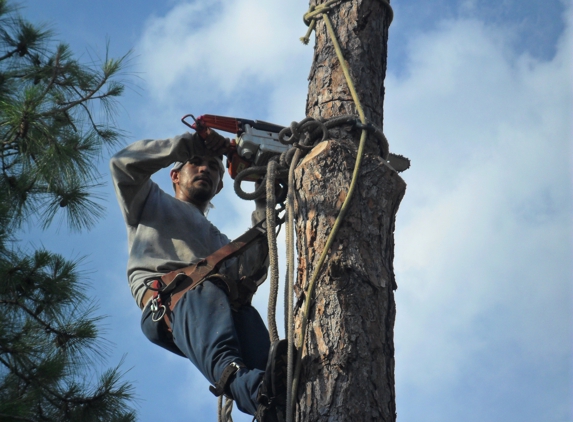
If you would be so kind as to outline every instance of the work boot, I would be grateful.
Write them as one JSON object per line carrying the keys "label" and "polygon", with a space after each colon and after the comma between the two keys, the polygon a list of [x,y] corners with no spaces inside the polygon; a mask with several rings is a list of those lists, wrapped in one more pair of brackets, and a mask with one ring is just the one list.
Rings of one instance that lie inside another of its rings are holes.
{"label": "work boot", "polygon": [[286,408],[287,360],[288,344],[286,339],[274,342],[271,346],[264,376],[259,390],[257,399],[259,403],[255,417],[258,422],[284,422],[286,417]]}

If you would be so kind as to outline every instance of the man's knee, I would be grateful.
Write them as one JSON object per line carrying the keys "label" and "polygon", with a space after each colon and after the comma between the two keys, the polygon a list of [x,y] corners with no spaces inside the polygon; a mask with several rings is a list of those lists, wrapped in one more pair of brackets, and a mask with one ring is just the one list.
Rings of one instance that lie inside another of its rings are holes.
{"label": "man's knee", "polygon": [[221,290],[227,295],[230,304],[233,310],[236,311],[246,306],[250,306],[252,298],[258,287],[252,279],[246,277],[239,280],[233,279],[221,274],[215,274],[205,281],[205,283],[208,281]]}
{"label": "man's knee", "polygon": [[174,343],[172,336],[169,332],[163,319],[156,321],[153,320],[151,311],[148,304],[143,311],[141,321],[141,327],[142,331],[149,341],[171,352],[181,356],[185,356]]}

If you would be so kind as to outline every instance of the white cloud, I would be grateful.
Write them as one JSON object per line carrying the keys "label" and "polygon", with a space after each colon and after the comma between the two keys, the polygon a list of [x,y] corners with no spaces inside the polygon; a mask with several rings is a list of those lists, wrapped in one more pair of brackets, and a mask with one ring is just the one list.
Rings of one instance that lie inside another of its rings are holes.
{"label": "white cloud", "polygon": [[[396,269],[398,281],[397,352],[397,373],[399,388],[448,390],[476,367],[477,357],[514,345],[515,355],[501,354],[495,357],[496,367],[489,369],[493,376],[511,366],[517,372],[533,365],[551,371],[564,363],[571,351],[572,323],[571,319],[572,235],[571,163],[573,100],[571,76],[571,25],[563,36],[556,57],[549,62],[541,62],[526,56],[514,56],[508,47],[511,34],[472,19],[445,22],[438,31],[412,39],[407,72],[400,78],[387,75],[386,130],[393,150],[412,157],[412,169],[403,175],[409,186],[397,219]],[[502,390],[506,385],[488,385],[493,390]]]}
{"label": "white cloud", "polygon": [[[305,83],[313,48],[303,46],[297,40],[306,30],[301,18],[308,5],[299,0],[294,2],[262,2],[254,0],[202,2],[180,2],[165,17],[154,17],[147,22],[142,39],[136,50],[140,56],[143,77],[148,84],[151,96],[163,106],[173,106],[174,102],[201,102],[221,109],[220,102],[228,102],[227,108],[231,108],[244,97],[251,103],[273,101],[269,115],[280,117],[272,113],[273,106],[284,109],[285,99],[283,95],[277,98],[278,93],[286,95],[288,101],[292,96],[293,91],[291,82],[297,81]],[[294,89],[298,96],[306,95],[306,90]],[[303,108],[295,117],[300,119],[304,112]],[[306,60],[306,65],[299,65]]]}

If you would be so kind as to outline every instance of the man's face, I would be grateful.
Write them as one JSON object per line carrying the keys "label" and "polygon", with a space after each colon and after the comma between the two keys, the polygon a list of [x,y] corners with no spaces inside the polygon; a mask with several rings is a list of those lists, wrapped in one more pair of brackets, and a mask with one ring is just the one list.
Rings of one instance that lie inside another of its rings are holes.
{"label": "man's face", "polygon": [[219,192],[222,187],[220,171],[220,162],[214,157],[205,157],[195,156],[185,163],[179,171],[172,171],[171,176],[173,183],[179,187],[176,196],[183,201],[190,202],[200,206],[207,203]]}

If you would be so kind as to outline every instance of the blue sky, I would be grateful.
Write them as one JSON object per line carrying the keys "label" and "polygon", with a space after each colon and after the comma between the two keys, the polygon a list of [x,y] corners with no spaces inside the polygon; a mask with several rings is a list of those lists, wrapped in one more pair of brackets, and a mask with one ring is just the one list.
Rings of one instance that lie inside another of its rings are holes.
{"label": "blue sky", "polygon": [[[570,1],[394,0],[395,19],[390,29],[388,72],[386,80],[385,129],[392,151],[412,158],[412,168],[402,175],[409,186],[397,216],[395,269],[397,278],[396,363],[397,408],[399,421],[521,421],[573,422],[573,244],[572,155],[573,125],[572,6]],[[303,118],[312,48],[297,41],[306,29],[300,18],[309,6],[305,1],[226,0],[213,2],[131,0],[116,1],[24,0],[22,14],[31,20],[47,22],[81,57],[103,53],[107,39],[114,57],[133,49],[130,65],[124,77],[130,88],[120,103],[117,124],[127,132],[126,143],[143,138],[166,138],[186,131],[179,120],[182,115],[207,113],[254,118],[284,124]],[[114,344],[107,365],[115,365],[125,356],[126,377],[136,385],[140,421],[216,421],[216,401],[198,372],[189,363],[148,343],[139,330],[139,311],[130,296],[125,277],[127,250],[124,228],[111,186],[107,183],[107,215],[90,233],[70,234],[64,229],[22,235],[32,246],[41,244],[70,256],[87,256],[85,267],[101,313],[108,316],[104,323],[105,337]],[[251,204],[240,201],[228,187],[217,198],[210,219],[232,238],[248,227]],[[266,316],[265,291],[258,293],[257,306]],[[167,172],[160,172],[155,179],[169,191]],[[235,421],[251,420],[235,411]],[[107,160],[100,166],[107,178]]]}

